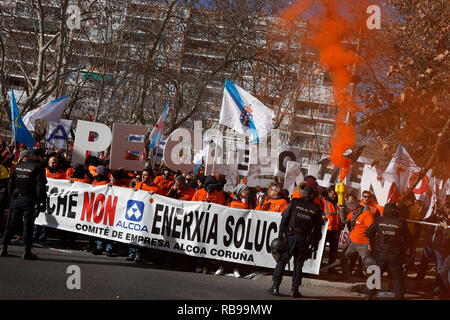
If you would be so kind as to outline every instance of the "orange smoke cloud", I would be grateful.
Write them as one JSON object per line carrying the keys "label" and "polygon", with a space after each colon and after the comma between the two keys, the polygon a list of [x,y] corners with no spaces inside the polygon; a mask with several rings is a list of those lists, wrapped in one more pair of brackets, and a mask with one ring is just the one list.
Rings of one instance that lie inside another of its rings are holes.
{"label": "orange smoke cloud", "polygon": [[311,5],[312,4],[310,0],[306,1],[299,1],[295,2],[292,6],[284,10],[280,13],[280,16],[285,20],[292,23],[296,20],[301,17],[301,16]]}
{"label": "orange smoke cloud", "polygon": [[[334,93],[334,102],[338,109],[336,120],[336,130],[334,135],[331,139],[331,154],[330,159],[335,167],[342,168],[340,176],[340,180],[344,179],[349,169],[351,161],[345,158],[343,154],[346,150],[351,149],[355,143],[355,129],[351,121],[356,114],[358,107],[355,103],[352,95],[350,86],[355,66],[359,65],[360,59],[354,51],[346,47],[344,42],[355,28],[355,24],[363,22],[362,15],[363,11],[355,8],[350,0],[322,0],[323,10],[313,17],[308,19],[312,24],[314,32],[310,41],[312,46],[320,52],[320,63],[332,77]],[[310,5],[311,1],[297,1],[294,5],[282,12],[281,17],[286,19],[291,22],[295,19],[299,18]],[[343,5],[354,14],[356,13],[357,19],[352,21],[349,16],[345,18],[339,14],[339,10]],[[346,119],[350,120],[347,124]]]}

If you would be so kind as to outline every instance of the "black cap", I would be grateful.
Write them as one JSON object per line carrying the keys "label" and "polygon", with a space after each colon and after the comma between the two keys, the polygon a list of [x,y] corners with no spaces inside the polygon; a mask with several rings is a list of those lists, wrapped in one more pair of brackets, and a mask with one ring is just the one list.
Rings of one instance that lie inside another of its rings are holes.
{"label": "black cap", "polygon": [[113,171],[112,175],[115,180],[122,180],[120,179],[124,178],[124,171],[122,170],[118,170],[114,172]]}
{"label": "black cap", "polygon": [[211,184],[217,184],[217,179],[213,176],[207,176],[204,181],[204,183],[205,187]]}

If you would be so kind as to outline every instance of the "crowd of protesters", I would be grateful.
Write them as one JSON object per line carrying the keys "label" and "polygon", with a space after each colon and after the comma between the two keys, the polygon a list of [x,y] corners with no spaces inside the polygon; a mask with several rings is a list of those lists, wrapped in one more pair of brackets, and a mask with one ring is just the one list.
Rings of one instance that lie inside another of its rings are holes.
{"label": "crowd of protesters", "polygon": [[[173,172],[162,164],[146,165],[143,171],[109,170],[109,159],[101,159],[88,155],[84,164],[71,165],[71,156],[59,151],[35,149],[31,153],[31,161],[40,162],[47,178],[58,179],[87,183],[97,186],[106,185],[142,190],[180,200],[210,202],[238,209],[251,209],[283,213],[292,198],[302,198],[305,187],[315,188],[314,202],[322,208],[324,221],[328,221],[326,240],[328,247],[328,258],[326,271],[346,282],[351,277],[364,277],[367,258],[372,250],[366,231],[378,217],[383,216],[384,208],[378,204],[373,194],[369,191],[363,191],[361,200],[351,190],[346,193],[344,206],[338,205],[338,196],[333,186],[326,188],[319,187],[314,176],[306,176],[303,182],[296,186],[292,196],[282,186],[282,182],[277,178],[267,186],[250,188],[245,184],[245,180],[234,188],[233,192],[223,191],[227,181],[223,175],[205,176],[201,166],[199,174],[189,173]],[[450,239],[448,224],[450,220],[450,203],[442,204],[438,202],[431,216],[424,221],[435,223],[436,227],[423,226],[415,223],[408,223],[408,240],[403,255],[403,265],[405,276],[414,265],[419,241],[425,234],[425,243],[417,276],[417,280],[424,280],[430,262],[436,262],[436,276],[435,296],[447,296],[449,291]],[[2,144],[0,148],[0,214],[8,207],[8,177],[26,149],[17,149],[12,145]],[[162,258],[173,263],[173,259],[189,259],[187,257],[131,245],[127,249],[127,260],[139,263],[143,262],[144,251],[151,251],[151,257]],[[195,271],[207,273],[210,268],[216,268],[215,274],[221,275],[230,269],[235,277],[240,277],[238,265],[204,259],[195,259]],[[403,218],[413,220],[422,220],[427,210],[422,204],[412,196],[410,200],[403,203],[399,210],[399,215]],[[97,255],[105,252],[108,257],[113,255],[115,243],[105,239],[89,238],[88,244],[85,250]],[[57,230],[62,245],[69,248],[75,244],[76,233]],[[339,253],[339,237],[346,224],[350,231],[350,245]],[[45,244],[49,231],[46,227],[35,226],[34,240]],[[337,269],[338,265],[342,267],[342,274]]]}

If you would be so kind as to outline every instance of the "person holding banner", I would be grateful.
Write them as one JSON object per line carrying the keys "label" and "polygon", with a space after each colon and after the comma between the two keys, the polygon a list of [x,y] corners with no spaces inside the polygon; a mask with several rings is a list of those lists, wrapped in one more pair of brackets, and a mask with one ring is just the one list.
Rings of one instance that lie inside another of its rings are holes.
{"label": "person holding banner", "polygon": [[95,174],[94,178],[92,182],[92,185],[96,186],[107,185],[109,182],[106,168],[102,165],[98,165],[95,170]]}
{"label": "person holding banner", "polygon": [[74,182],[78,182],[90,184],[90,181],[86,174],[86,172],[84,166],[81,164],[76,164],[73,169],[73,171],[69,179],[69,180],[72,184]]}
{"label": "person holding banner", "polygon": [[[249,200],[249,188],[244,184],[239,184],[234,190],[232,197],[228,203],[228,206],[232,208],[241,209],[247,210],[250,209]],[[215,275],[223,275],[225,271],[225,267],[228,265],[233,265],[230,263],[221,263],[218,269],[215,273]],[[233,268],[233,277],[240,278],[239,268]]]}
{"label": "person holding banner", "polygon": [[161,195],[165,195],[159,186],[154,182],[152,170],[147,168],[142,171],[142,182],[137,183],[134,188],[134,190],[139,190],[148,191],[151,193],[155,193]]}
{"label": "person holding banner", "polygon": [[[113,256],[113,242],[109,240],[99,239],[96,242],[96,248],[92,253],[95,255],[101,255],[102,253],[105,248],[106,256],[111,257]],[[125,181],[129,181],[125,178],[125,172],[122,168],[112,173],[110,181],[108,185],[111,186],[121,187],[128,188],[129,184]]]}
{"label": "person holding banner", "polygon": [[13,172],[9,180],[8,189],[10,197],[12,200],[10,213],[7,225],[6,231],[3,237],[3,247],[0,256],[4,257],[8,256],[8,246],[11,240],[17,225],[23,224],[23,230],[24,250],[23,259],[28,260],[36,260],[38,257],[31,252],[33,237],[34,222],[36,215],[40,212],[45,211],[46,193],[46,179],[42,172],[42,168],[36,163],[29,161],[31,154],[29,150],[23,150],[20,155],[19,162],[15,167]]}
{"label": "person holding banner", "polygon": [[304,187],[302,198],[293,199],[281,215],[282,217],[279,228],[279,238],[282,239],[286,238],[287,242],[287,251],[282,254],[276,265],[273,275],[273,285],[268,291],[275,295],[279,295],[279,287],[282,281],[283,273],[287,264],[292,256],[294,256],[294,263],[291,296],[295,298],[303,297],[298,290],[302,280],[302,270],[304,262],[311,256],[312,252],[317,251],[322,234],[321,229],[324,222],[322,218],[323,211],[318,205],[313,202],[314,196],[314,189],[311,187]]}
{"label": "person holding banner", "polygon": [[284,211],[288,205],[288,201],[282,197],[281,193],[282,189],[280,185],[274,182],[268,186],[268,195],[264,197],[259,203],[255,209],[256,210],[276,212],[280,212],[280,213]]}
{"label": "person holding banner", "polygon": [[225,198],[222,192],[218,191],[219,184],[214,176],[207,176],[204,181],[204,187],[196,191],[192,197],[191,201],[195,201],[210,202],[222,205],[226,204],[225,203]]}
{"label": "person holding banner", "polygon": [[45,174],[47,178],[58,179],[66,179],[66,174],[63,170],[58,168],[58,160],[56,156],[55,154],[55,156],[51,156],[48,161],[48,165],[45,169]]}
{"label": "person holding banner", "polygon": [[[162,191],[159,186],[154,183],[153,174],[152,170],[149,168],[145,168],[142,172],[142,181],[136,184],[133,190],[140,190],[147,191],[152,194],[155,193],[161,195],[163,195]],[[143,263],[144,261],[142,258],[142,248],[139,246],[129,245],[129,253],[127,259],[129,261],[133,261],[136,263]]]}
{"label": "person holding banner", "polygon": [[130,182],[128,178],[127,180],[126,173],[123,169],[118,169],[120,170],[115,171],[111,174],[110,181],[109,185],[112,186],[122,187],[125,188],[129,188],[130,184],[128,183]]}
{"label": "person holding banner", "polygon": [[244,184],[239,184],[234,190],[234,192],[228,206],[232,208],[241,209],[246,209],[246,210],[250,209],[249,200],[249,188]]}
{"label": "person holding banner", "polygon": [[163,167],[163,172],[161,176],[157,176],[153,181],[154,184],[158,186],[161,190],[161,195],[166,195],[171,189],[175,182],[173,178],[170,174],[170,170],[166,167]]}
{"label": "person holding banner", "polygon": [[187,201],[191,201],[192,198],[195,192],[195,190],[188,185],[186,179],[183,175],[180,175],[175,178],[175,184],[167,194],[167,197],[173,198],[175,199]]}

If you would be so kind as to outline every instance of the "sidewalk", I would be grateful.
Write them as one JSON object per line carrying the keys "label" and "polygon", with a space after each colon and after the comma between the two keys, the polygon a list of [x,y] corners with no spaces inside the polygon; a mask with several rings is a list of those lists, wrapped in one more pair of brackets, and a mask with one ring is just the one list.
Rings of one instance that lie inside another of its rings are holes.
{"label": "sidewalk", "polygon": [[[351,276],[347,281],[337,281],[338,276],[328,274],[327,272],[323,272],[318,276],[306,274],[302,280],[302,284],[300,288],[305,288],[323,290],[332,291],[337,293],[346,294],[354,293],[363,294],[366,292],[366,284],[365,279]],[[434,288],[434,277],[429,275],[426,276],[424,280],[421,281],[415,280],[416,273],[409,272],[408,277],[405,283],[406,289],[406,293],[411,293],[415,295],[421,296],[425,299],[431,299],[433,295],[432,293]],[[393,291],[392,285],[385,273],[382,280],[380,292],[388,293]],[[268,282],[269,287],[272,282],[272,275],[258,275],[252,279],[255,280]],[[290,274],[283,276],[282,286],[287,287],[291,287],[292,283],[292,278]]]}

